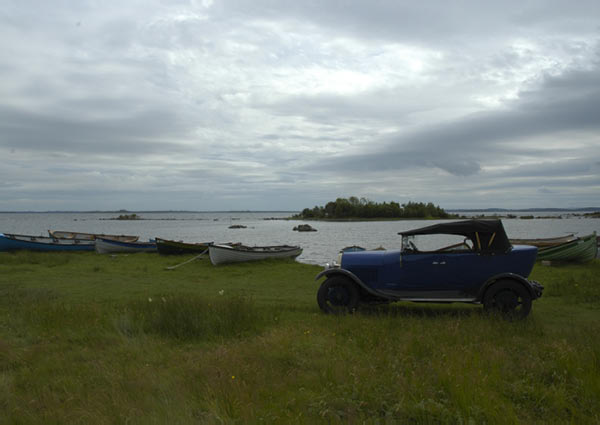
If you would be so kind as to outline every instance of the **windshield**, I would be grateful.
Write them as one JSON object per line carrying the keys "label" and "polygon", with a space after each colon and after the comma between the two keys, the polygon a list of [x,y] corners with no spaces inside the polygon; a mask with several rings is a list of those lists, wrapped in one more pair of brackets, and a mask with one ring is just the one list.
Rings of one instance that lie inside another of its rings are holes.
{"label": "windshield", "polygon": [[422,252],[465,252],[472,251],[472,242],[467,237],[456,235],[435,234],[431,235],[419,235],[403,236],[402,241],[402,251],[407,253]]}

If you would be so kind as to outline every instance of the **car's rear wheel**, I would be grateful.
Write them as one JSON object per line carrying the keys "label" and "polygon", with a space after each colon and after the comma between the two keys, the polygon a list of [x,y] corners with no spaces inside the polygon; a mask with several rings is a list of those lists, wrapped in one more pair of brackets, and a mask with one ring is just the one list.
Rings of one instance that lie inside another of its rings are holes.
{"label": "car's rear wheel", "polygon": [[532,299],[530,294],[524,286],[517,282],[509,280],[502,280],[493,284],[486,292],[483,300],[484,310],[493,313],[497,313],[507,318],[514,319],[523,319],[528,315],[531,309]]}
{"label": "car's rear wheel", "polygon": [[359,293],[355,283],[343,276],[335,276],[327,279],[322,283],[318,291],[317,296],[318,305],[323,312],[336,314],[351,313],[355,311],[359,302]]}

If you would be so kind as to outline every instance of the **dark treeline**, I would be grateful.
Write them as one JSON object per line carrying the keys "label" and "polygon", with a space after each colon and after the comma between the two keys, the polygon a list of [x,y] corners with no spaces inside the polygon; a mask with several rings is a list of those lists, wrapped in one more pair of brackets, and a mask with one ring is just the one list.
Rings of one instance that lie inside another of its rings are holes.
{"label": "dark treeline", "polygon": [[396,202],[388,202],[378,203],[362,198],[358,198],[353,196],[348,199],[344,198],[339,198],[334,201],[329,202],[324,206],[316,206],[312,209],[306,208],[296,217],[306,219],[324,219],[377,218],[447,218],[451,216],[441,208],[432,203],[410,202],[401,205]]}

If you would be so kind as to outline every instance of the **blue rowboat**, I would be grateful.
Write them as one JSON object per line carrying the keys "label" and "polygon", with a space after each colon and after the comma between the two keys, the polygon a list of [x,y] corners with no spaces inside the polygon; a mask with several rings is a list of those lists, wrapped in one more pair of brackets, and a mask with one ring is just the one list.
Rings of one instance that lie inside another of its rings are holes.
{"label": "blue rowboat", "polygon": [[114,253],[123,252],[127,253],[146,252],[157,252],[157,245],[155,241],[143,242],[127,242],[97,237],[96,236],[95,245],[96,252],[101,254],[106,253]]}
{"label": "blue rowboat", "polygon": [[95,243],[94,241],[74,239],[58,239],[50,237],[12,234],[6,234],[0,233],[0,251],[26,250],[39,251],[93,251]]}

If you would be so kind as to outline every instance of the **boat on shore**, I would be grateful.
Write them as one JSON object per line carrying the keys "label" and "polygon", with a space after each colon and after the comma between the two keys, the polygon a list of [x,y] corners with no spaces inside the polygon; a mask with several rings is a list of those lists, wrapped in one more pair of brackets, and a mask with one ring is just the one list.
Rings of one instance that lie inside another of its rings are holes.
{"label": "boat on shore", "polygon": [[139,236],[131,235],[120,235],[102,234],[88,233],[65,231],[48,230],[49,235],[54,238],[61,239],[69,239],[90,240],[94,240],[98,238],[117,240],[127,242],[134,242],[139,240]]}
{"label": "boat on shore", "polygon": [[95,247],[95,240],[70,239],[62,239],[43,236],[24,235],[12,234],[6,234],[0,233],[0,251],[28,250],[37,251],[93,251]]}
{"label": "boat on shore", "polygon": [[156,243],[157,249],[159,254],[164,255],[175,255],[196,254],[204,253],[213,242],[199,243],[190,243],[179,241],[169,240],[160,238],[156,238]]}
{"label": "boat on shore", "polygon": [[536,260],[574,262],[585,262],[590,261],[596,258],[598,252],[597,237],[595,232],[583,237],[576,238],[576,240],[558,245],[539,249]]}
{"label": "boat on shore", "polygon": [[152,241],[146,242],[141,242],[139,241],[129,242],[97,237],[95,241],[95,248],[96,252],[101,254],[108,253],[126,253],[149,252],[157,252],[157,243]]}
{"label": "boat on shore", "polygon": [[509,240],[512,245],[528,245],[535,246],[539,248],[551,247],[559,245],[577,240],[577,237],[573,234],[563,236],[548,238],[526,239],[516,239],[511,238]]}
{"label": "boat on shore", "polygon": [[367,249],[360,246],[354,245],[350,246],[348,246],[341,249],[340,251],[341,253],[352,252],[364,251]]}
{"label": "boat on shore", "polygon": [[212,264],[215,265],[230,263],[254,261],[269,259],[294,258],[298,256],[302,253],[302,249],[298,246],[290,246],[286,245],[276,246],[266,246],[250,247],[242,245],[231,245],[219,244],[209,246],[209,256]]}

